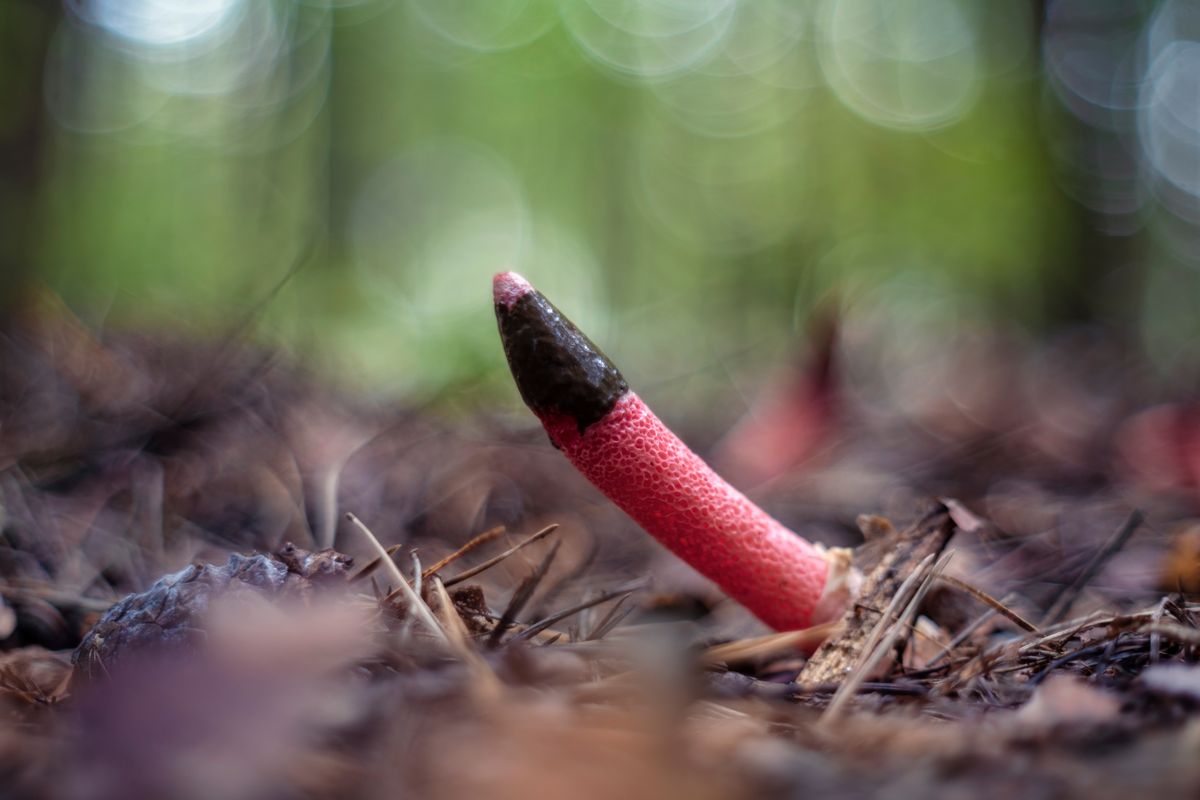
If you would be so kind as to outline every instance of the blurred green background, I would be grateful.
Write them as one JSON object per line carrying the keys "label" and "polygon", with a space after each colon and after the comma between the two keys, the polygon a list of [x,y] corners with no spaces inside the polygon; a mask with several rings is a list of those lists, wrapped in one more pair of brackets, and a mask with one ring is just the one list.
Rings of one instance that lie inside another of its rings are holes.
{"label": "blurred green background", "polygon": [[876,335],[952,337],[967,325],[999,325],[1034,337],[1067,325],[1097,325],[1138,345],[1165,380],[1193,383],[1200,326],[1200,3],[1085,0],[351,0],[8,0],[0,6],[0,149],[3,264],[9,301],[28,278],[49,286],[97,330],[135,327],[208,337],[250,320],[253,335],[350,384],[452,407],[496,399],[515,406],[491,317],[489,277],[500,268],[521,270],[610,352],[639,389],[692,409],[739,391],[800,352],[814,308],[883,319]]}

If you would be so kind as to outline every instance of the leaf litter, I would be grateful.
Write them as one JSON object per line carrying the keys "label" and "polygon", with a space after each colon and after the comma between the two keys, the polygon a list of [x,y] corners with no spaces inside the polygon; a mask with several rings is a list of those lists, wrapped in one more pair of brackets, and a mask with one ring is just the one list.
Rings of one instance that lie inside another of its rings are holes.
{"label": "leaf litter", "polygon": [[147,337],[96,338],[75,322],[44,319],[5,340],[0,399],[0,599],[0,780],[12,796],[433,797],[788,797],[819,792],[823,797],[1193,797],[1200,786],[1200,562],[1195,557],[1195,497],[1142,490],[1088,447],[1075,461],[1047,457],[1018,432],[929,436],[891,420],[849,415],[835,457],[772,482],[762,496],[834,545],[858,544],[865,591],[843,620],[813,631],[771,633],[667,556],[565,469],[535,433],[487,419],[447,422],[426,409],[395,409],[338,394],[273,354]]}

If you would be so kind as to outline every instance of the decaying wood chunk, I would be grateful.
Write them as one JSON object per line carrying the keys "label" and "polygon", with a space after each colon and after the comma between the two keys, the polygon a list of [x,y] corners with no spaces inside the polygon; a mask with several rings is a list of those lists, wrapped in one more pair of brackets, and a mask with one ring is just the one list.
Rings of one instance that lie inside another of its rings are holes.
{"label": "decaying wood chunk", "polygon": [[842,632],[826,641],[813,655],[799,674],[796,682],[808,686],[840,683],[864,657],[863,650],[882,610],[887,607],[906,578],[929,556],[938,554],[945,548],[956,527],[946,506],[939,502],[933,509],[903,532],[888,535],[885,542],[874,540],[855,554],[856,564],[864,573],[864,581],[857,601],[851,604],[842,619]]}

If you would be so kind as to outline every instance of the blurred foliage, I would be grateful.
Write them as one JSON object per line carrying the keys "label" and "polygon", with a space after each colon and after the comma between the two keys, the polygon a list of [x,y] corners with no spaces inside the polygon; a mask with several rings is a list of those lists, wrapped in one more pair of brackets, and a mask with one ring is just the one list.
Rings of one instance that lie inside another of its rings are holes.
{"label": "blurred foliage", "polygon": [[605,346],[640,389],[694,408],[795,357],[814,308],[886,309],[896,337],[915,324],[949,337],[968,319],[1039,331],[1065,323],[1102,324],[1144,341],[1165,375],[1195,361],[1196,238],[1200,195],[1200,21],[1188,3],[972,0],[325,0],[74,0],[64,6],[21,2],[0,14],[0,36],[14,42],[40,26],[52,32],[41,51],[15,53],[0,83],[4,107],[18,109],[35,75],[45,103],[5,124],[37,135],[38,148],[6,156],[5,173],[37,156],[28,202],[32,235],[20,254],[81,316],[98,326],[142,326],[206,336],[250,321],[263,340],[285,343],[305,362],[378,389],[466,402],[499,396],[514,404],[491,320],[488,276],[502,268],[520,269]]}

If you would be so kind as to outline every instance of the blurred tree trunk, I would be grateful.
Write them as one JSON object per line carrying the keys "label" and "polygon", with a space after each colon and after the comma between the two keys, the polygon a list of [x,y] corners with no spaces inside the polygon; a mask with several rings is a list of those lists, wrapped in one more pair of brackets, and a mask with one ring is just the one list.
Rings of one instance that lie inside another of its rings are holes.
{"label": "blurred tree trunk", "polygon": [[0,328],[7,327],[20,302],[23,285],[36,270],[37,246],[36,215],[41,169],[48,128],[43,98],[43,72],[49,45],[61,15],[61,6],[57,0],[5,0],[0,6]]}
{"label": "blurred tree trunk", "polygon": [[[1145,272],[1145,235],[1133,229],[1126,236],[1111,232],[1114,222],[1098,209],[1100,202],[1086,204],[1075,197],[1067,196],[1065,201],[1072,212],[1066,234],[1073,242],[1073,257],[1053,264],[1042,288],[1043,312],[1050,327],[1102,321],[1129,335],[1138,318],[1138,301]],[[1121,112],[1123,131],[1104,130],[1075,117],[1065,105],[1059,105],[1056,134],[1043,133],[1044,163],[1049,174],[1058,171],[1063,179],[1076,185],[1076,189],[1098,200],[1113,188],[1105,183],[1115,180],[1103,174],[1080,174],[1080,168],[1102,154],[1107,173],[1128,176],[1129,192],[1134,194],[1138,160],[1123,140],[1132,135],[1136,122],[1131,111]],[[1127,7],[1097,4],[1097,21],[1080,34],[1109,37],[1133,36],[1146,22],[1153,4],[1130,3]],[[1053,5],[1046,0],[1032,0],[1038,75],[1044,92],[1054,93],[1048,85],[1048,68],[1042,60],[1048,13]],[[1052,152],[1050,135],[1061,137],[1064,147],[1075,155],[1065,163]],[[1041,92],[1031,93],[1033,120],[1045,113],[1036,107],[1043,102]],[[1060,184],[1058,191],[1067,194]]]}

